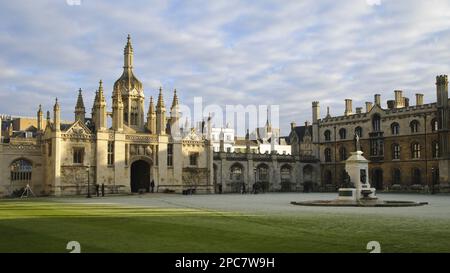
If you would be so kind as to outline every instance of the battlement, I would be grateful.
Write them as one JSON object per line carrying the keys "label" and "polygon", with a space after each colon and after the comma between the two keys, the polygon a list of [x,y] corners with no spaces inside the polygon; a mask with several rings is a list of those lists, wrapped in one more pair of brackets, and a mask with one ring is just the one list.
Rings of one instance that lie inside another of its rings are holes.
{"label": "battlement", "polygon": [[436,85],[443,85],[448,84],[448,76],[446,75],[439,75],[437,76],[436,77]]}

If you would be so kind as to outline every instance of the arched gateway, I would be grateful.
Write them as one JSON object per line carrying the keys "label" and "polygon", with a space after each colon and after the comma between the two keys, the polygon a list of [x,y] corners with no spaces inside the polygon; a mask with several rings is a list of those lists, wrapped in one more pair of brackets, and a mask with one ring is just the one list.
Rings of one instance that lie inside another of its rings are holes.
{"label": "arched gateway", "polygon": [[150,188],[150,165],[147,161],[141,160],[137,160],[131,164],[130,180],[131,186],[131,192],[135,193],[141,191],[149,192]]}

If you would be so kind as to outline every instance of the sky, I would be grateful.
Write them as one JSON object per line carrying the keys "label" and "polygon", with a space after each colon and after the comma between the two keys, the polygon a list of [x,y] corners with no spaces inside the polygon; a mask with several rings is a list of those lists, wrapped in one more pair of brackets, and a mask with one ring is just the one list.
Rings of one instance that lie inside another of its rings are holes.
{"label": "sky", "polygon": [[0,113],[33,117],[40,103],[44,110],[51,110],[56,96],[59,100],[63,119],[72,120],[78,89],[82,87],[86,106],[89,114],[99,79],[103,80],[109,108],[114,81],[122,74],[123,52],[127,35],[131,35],[134,52],[134,73],[143,82],[146,98],[157,95],[159,87],[163,87],[166,106],[172,102],[172,90],[176,88],[181,103],[192,106],[196,97],[201,97],[205,105],[279,105],[281,135],[289,134],[290,122],[295,121],[299,125],[311,120],[311,101],[319,101],[323,118],[329,105],[331,116],[344,114],[344,99],[353,98],[353,107],[364,107],[364,101],[373,101],[373,94],[380,93],[384,107],[387,99],[393,99],[393,90],[401,90],[415,104],[415,93],[424,93],[426,103],[435,101],[435,75],[450,73],[450,1],[446,0],[390,0],[238,1],[234,0],[196,1],[155,1],[81,0],[16,0],[0,2]]}

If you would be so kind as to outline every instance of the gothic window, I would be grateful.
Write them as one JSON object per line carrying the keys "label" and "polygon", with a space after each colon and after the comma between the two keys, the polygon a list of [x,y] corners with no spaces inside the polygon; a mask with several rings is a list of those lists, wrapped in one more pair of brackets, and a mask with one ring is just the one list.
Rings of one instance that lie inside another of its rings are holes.
{"label": "gothic window", "polygon": [[189,161],[191,166],[197,166],[198,162],[198,158],[199,154],[197,153],[191,153],[189,156]]}
{"label": "gothic window", "polygon": [[372,125],[373,131],[377,132],[381,131],[381,119],[379,115],[377,114],[375,114],[372,119]]}
{"label": "gothic window", "polygon": [[383,156],[384,152],[384,143],[382,139],[375,139],[370,141],[370,146],[371,156]]}
{"label": "gothic window", "polygon": [[326,130],[324,133],[325,141],[331,141],[331,132],[330,130]]}
{"label": "gothic window", "polygon": [[269,179],[269,170],[267,166],[265,165],[259,165],[257,171],[258,169],[258,180],[261,182],[268,181]]}
{"label": "gothic window", "polygon": [[355,134],[359,136],[361,139],[362,136],[362,132],[363,134],[362,130],[363,129],[359,126],[355,128]]}
{"label": "gothic window", "polygon": [[84,160],[84,148],[76,147],[74,148],[73,149],[73,163],[76,164],[82,164]]}
{"label": "gothic window", "polygon": [[439,149],[439,143],[438,141],[434,141],[433,143],[432,141],[432,154],[433,158],[438,158],[440,156]]}
{"label": "gothic window", "polygon": [[326,148],[324,152],[325,158],[325,162],[331,162],[331,150],[330,148]]}
{"label": "gothic window", "polygon": [[242,167],[240,165],[236,164],[232,166],[230,172],[230,180],[235,181],[241,181],[243,177],[242,176]]}
{"label": "gothic window", "polygon": [[400,132],[400,127],[398,123],[396,122],[395,122],[391,124],[391,134],[394,135],[398,135]]}
{"label": "gothic window", "polygon": [[396,143],[394,145],[393,143],[392,150],[392,159],[400,159],[400,145]]}
{"label": "gothic window", "polygon": [[345,147],[341,147],[339,150],[339,153],[340,161],[345,161],[347,158],[347,153]]}
{"label": "gothic window", "polygon": [[20,159],[13,162],[10,167],[11,179],[11,181],[30,181],[32,177],[32,163],[29,161],[24,159]]}
{"label": "gothic window", "polygon": [[419,143],[413,143],[412,146],[412,158],[415,159],[421,158],[420,157],[420,152],[421,148]]}
{"label": "gothic window", "polygon": [[281,177],[281,182],[291,182],[291,168],[288,166],[283,166],[281,169],[280,173]]}
{"label": "gothic window", "polygon": [[438,123],[437,119],[432,119],[431,123],[431,127],[432,131],[437,131],[439,129],[438,124]]}
{"label": "gothic window", "polygon": [[108,141],[108,148],[107,153],[108,151],[108,155],[107,162],[108,160],[108,165],[114,165],[114,141]]}
{"label": "gothic window", "polygon": [[419,122],[417,120],[413,120],[413,122],[412,120],[410,124],[411,132],[412,133],[417,133],[419,130]]}
{"label": "gothic window", "polygon": [[[167,166],[169,166],[169,167],[173,166],[173,144],[168,144],[167,149]],[[190,164],[193,165],[197,165],[195,164]]]}
{"label": "gothic window", "polygon": [[346,129],[342,128],[339,130],[339,135],[341,140],[347,139],[346,138]]}
{"label": "gothic window", "polygon": [[137,125],[137,120],[138,116],[137,113],[131,113],[131,125]]}

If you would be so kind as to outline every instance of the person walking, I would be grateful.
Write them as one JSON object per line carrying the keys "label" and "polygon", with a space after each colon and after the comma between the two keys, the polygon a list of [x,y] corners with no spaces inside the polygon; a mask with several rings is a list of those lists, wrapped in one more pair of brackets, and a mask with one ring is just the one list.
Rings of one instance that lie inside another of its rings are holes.
{"label": "person walking", "polygon": [[102,197],[106,196],[105,195],[105,188],[104,183],[102,183],[101,188]]}
{"label": "person walking", "polygon": [[242,192],[240,193],[245,194],[246,192],[245,183],[243,183],[242,186]]}
{"label": "person walking", "polygon": [[153,179],[150,184],[151,192],[152,193],[154,193],[154,190],[155,184]]}
{"label": "person walking", "polygon": [[96,194],[98,198],[99,196],[99,187],[100,187],[97,183],[95,186],[96,190]]}

